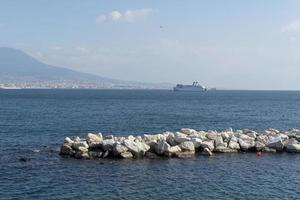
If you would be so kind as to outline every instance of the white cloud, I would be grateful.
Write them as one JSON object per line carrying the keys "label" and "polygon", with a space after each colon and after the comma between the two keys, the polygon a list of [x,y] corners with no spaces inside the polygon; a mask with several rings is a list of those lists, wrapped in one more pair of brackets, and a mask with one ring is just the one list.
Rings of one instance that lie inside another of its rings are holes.
{"label": "white cloud", "polygon": [[284,32],[297,32],[299,31],[300,33],[300,19],[296,20],[295,20],[286,25],[281,28],[281,31]]}
{"label": "white cloud", "polygon": [[96,23],[101,24],[99,23],[108,22],[134,22],[145,18],[153,12],[151,9],[149,9],[143,8],[145,9],[129,10],[123,12],[115,10],[106,15],[99,15],[96,19]]}

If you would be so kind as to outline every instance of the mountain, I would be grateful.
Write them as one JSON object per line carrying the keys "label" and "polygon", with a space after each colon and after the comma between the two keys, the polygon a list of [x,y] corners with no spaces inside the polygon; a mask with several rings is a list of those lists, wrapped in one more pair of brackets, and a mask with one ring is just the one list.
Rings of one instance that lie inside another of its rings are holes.
{"label": "mountain", "polygon": [[61,67],[49,65],[39,61],[28,55],[22,51],[12,48],[0,47],[0,84],[14,84],[23,87],[26,85],[32,88],[36,87],[41,88],[45,87],[46,88],[93,88],[131,88],[164,89],[172,87],[170,84],[165,84],[143,83],[131,81],[125,81],[101,77],[96,75],[85,73],[80,72]]}

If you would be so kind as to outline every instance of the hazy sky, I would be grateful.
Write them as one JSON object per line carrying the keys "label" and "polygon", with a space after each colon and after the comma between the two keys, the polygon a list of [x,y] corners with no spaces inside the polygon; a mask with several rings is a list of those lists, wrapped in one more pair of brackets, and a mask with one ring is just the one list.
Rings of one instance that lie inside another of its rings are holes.
{"label": "hazy sky", "polygon": [[0,0],[0,46],[12,47],[20,49],[47,63],[118,79],[152,82],[190,83],[196,80],[209,87],[237,89],[300,89],[300,0],[209,0],[205,1],[197,0],[129,0],[110,1],[90,0],[86,1],[78,0]]}

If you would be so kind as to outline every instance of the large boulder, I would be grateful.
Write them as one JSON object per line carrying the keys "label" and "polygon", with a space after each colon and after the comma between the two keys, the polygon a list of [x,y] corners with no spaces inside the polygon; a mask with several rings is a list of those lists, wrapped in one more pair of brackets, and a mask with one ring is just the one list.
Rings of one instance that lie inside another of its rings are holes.
{"label": "large boulder", "polygon": [[64,144],[66,144],[73,145],[71,144],[75,142],[68,137],[67,136],[64,140]]}
{"label": "large boulder", "polygon": [[102,142],[102,147],[104,151],[112,151],[113,147],[115,143],[115,140],[113,139],[104,139]]}
{"label": "large boulder", "polygon": [[72,143],[72,148],[76,151],[88,151],[89,146],[88,145],[86,141],[78,141],[80,142],[76,142]]}
{"label": "large boulder", "polygon": [[89,146],[89,147],[93,148],[97,147],[101,147],[100,146],[103,140],[102,134],[100,133],[98,134],[88,133],[86,137],[86,140]]}
{"label": "large boulder", "polygon": [[150,149],[150,146],[143,142],[134,141],[127,139],[125,139],[123,143],[124,146],[128,148],[128,150],[132,153],[135,158],[136,156],[136,158],[144,156],[146,152]]}
{"label": "large boulder", "polygon": [[218,136],[222,135],[218,133],[213,131],[214,132],[209,132],[206,134],[206,138],[210,139],[211,140],[215,140]]}
{"label": "large boulder", "polygon": [[70,156],[74,154],[75,152],[69,144],[66,143],[62,145],[60,151],[60,155],[66,155]]}
{"label": "large boulder", "polygon": [[183,133],[177,132],[176,132],[174,136],[176,137],[174,139],[177,143],[181,143],[186,141],[190,141],[191,139],[187,137],[187,135]]}
{"label": "large boulder", "polygon": [[267,135],[259,135],[256,137],[256,141],[261,143],[266,144],[267,143],[269,139]]}
{"label": "large boulder", "polygon": [[[253,139],[249,139],[250,137],[246,135],[243,136],[247,136],[247,137],[240,136],[239,140],[238,141],[239,141],[239,145],[240,145],[241,150],[243,150],[243,151],[248,151],[255,147],[255,141]],[[248,139],[247,137],[249,137]]]}
{"label": "large boulder", "polygon": [[123,153],[128,151],[128,148],[121,144],[117,143],[116,142],[113,146],[113,154],[114,156],[118,156]]}
{"label": "large boulder", "polygon": [[221,136],[217,136],[214,141],[215,145],[215,148],[220,147],[227,147],[227,143],[223,141],[223,137]]}
{"label": "large boulder", "polygon": [[159,155],[164,155],[168,153],[170,148],[170,145],[165,141],[159,141],[156,146],[155,148],[155,152]]}
{"label": "large boulder", "polygon": [[200,147],[202,143],[202,140],[199,138],[191,138],[191,142],[194,144],[195,149],[196,149]]}
{"label": "large boulder", "polygon": [[179,148],[180,147],[182,151],[195,151],[195,147],[193,143],[194,142],[189,141],[185,141],[185,142],[179,144]]}
{"label": "large boulder", "polygon": [[292,143],[293,144],[288,144],[286,148],[286,151],[292,153],[300,153],[300,144]]}
{"label": "large boulder", "polygon": [[240,146],[238,142],[234,140],[230,140],[228,146],[230,149],[237,150],[237,151],[240,150]]}
{"label": "large boulder", "polygon": [[265,143],[258,141],[255,142],[255,147],[256,151],[262,151],[265,147],[266,146]]}
{"label": "large boulder", "polygon": [[282,151],[286,144],[285,143],[281,136],[277,136],[279,137],[275,137],[270,140],[266,145],[267,147],[272,148],[277,150],[275,151]]}
{"label": "large boulder", "polygon": [[166,141],[171,145],[173,146],[177,144],[177,142],[175,140],[175,134],[171,132],[170,131],[167,137],[166,136]]}
{"label": "large boulder", "polygon": [[214,149],[214,140],[205,140],[207,141],[203,141],[201,145],[202,150],[203,149],[207,148],[211,151],[215,150]]}

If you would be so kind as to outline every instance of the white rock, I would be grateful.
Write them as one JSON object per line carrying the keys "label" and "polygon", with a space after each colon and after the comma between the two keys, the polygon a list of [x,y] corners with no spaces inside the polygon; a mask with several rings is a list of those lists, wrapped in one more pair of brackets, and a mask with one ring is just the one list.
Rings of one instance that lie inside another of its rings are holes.
{"label": "white rock", "polygon": [[171,132],[170,131],[166,139],[166,140],[169,144],[173,146],[176,145],[177,142],[175,140],[175,134]]}
{"label": "white rock", "polygon": [[113,146],[113,153],[116,157],[117,156],[124,152],[128,151],[128,148],[121,144],[115,143]]}
{"label": "white rock", "polygon": [[187,135],[179,132],[176,132],[175,135],[175,140],[177,143],[181,143],[186,141],[190,141],[190,138],[187,137]]}
{"label": "white rock", "polygon": [[222,131],[221,136],[224,142],[225,141],[229,141],[230,137],[228,133],[227,132],[223,132]]}
{"label": "white rock", "polygon": [[113,139],[104,139],[102,142],[102,147],[104,151],[111,151],[112,150],[115,143],[115,140]]}
{"label": "white rock", "polygon": [[282,139],[282,137],[278,136],[280,137],[272,138],[266,145],[267,147],[275,149],[278,151],[282,151],[285,145],[285,144]]}
{"label": "white rock", "polygon": [[130,152],[123,152],[119,155],[123,158],[128,159],[133,157],[132,153]]}
{"label": "white rock", "polygon": [[193,143],[194,142],[189,141],[185,141],[185,142],[179,144],[179,148],[180,147],[182,151],[195,151],[195,147]]}
{"label": "white rock", "polygon": [[210,156],[214,155],[213,154],[209,148],[204,148],[204,150],[200,153],[203,155]]}
{"label": "white rock", "polygon": [[124,139],[123,145],[127,147],[130,152],[135,156],[133,157],[137,157],[144,156],[146,152],[150,149],[150,146],[143,142],[134,141],[127,139],[125,141]]}
{"label": "white rock", "polygon": [[81,142],[76,142],[72,143],[72,148],[76,150],[82,150],[79,148],[83,148],[88,149],[89,146],[88,145],[86,141],[79,141]]}
{"label": "white rock", "polygon": [[229,148],[231,149],[240,150],[240,146],[239,143],[234,140],[230,140],[229,144],[228,145]]}
{"label": "white rock", "polygon": [[193,129],[187,128],[182,128],[181,131],[183,133],[187,135],[193,134],[198,132],[197,131]]}
{"label": "white rock", "polygon": [[205,140],[207,141],[203,141],[201,145],[201,146],[203,149],[207,148],[211,151],[215,150],[214,149],[214,140]]}
{"label": "white rock", "polygon": [[101,136],[96,134],[90,133],[88,133],[86,137],[86,140],[88,144],[90,147],[94,147],[101,144],[103,139],[104,138],[100,137]]}
{"label": "white rock", "polygon": [[267,143],[269,139],[268,140],[268,136],[264,135],[258,135],[256,138],[257,141],[261,143],[266,144]]}
{"label": "white rock", "polygon": [[155,152],[160,155],[163,155],[169,152],[170,150],[170,146],[167,142],[163,141],[159,141],[156,146],[155,148]]}
{"label": "white rock", "polygon": [[222,135],[216,132],[209,132],[206,134],[206,138],[210,139],[211,140],[215,140],[218,136]]}
{"label": "white rock", "polygon": [[64,141],[64,143],[69,144],[71,144],[75,142],[68,137],[66,137]]}
{"label": "white rock", "polygon": [[300,153],[300,144],[288,144],[286,148],[286,151],[292,153]]}
{"label": "white rock", "polygon": [[199,148],[201,146],[202,142],[203,141],[199,138],[191,138],[191,142],[193,143],[195,148]]}
{"label": "white rock", "polygon": [[266,146],[265,143],[259,142],[261,141],[256,141],[255,144],[255,149],[258,151],[262,151],[265,147]]}
{"label": "white rock", "polygon": [[227,143],[224,143],[223,138],[221,136],[217,136],[219,137],[216,137],[214,141],[215,141],[215,145],[216,149],[218,147],[227,147]]}
{"label": "white rock", "polygon": [[[255,146],[255,141],[252,139],[241,139],[241,136],[238,141],[239,141],[240,147],[242,150],[247,151]],[[247,137],[249,137],[248,135]],[[246,138],[245,136],[244,138]]]}
{"label": "white rock", "polygon": [[135,137],[131,135],[130,135],[126,138],[129,140],[134,141],[135,139]]}
{"label": "white rock", "polygon": [[178,152],[182,151],[181,150],[181,148],[177,145],[175,146],[171,146],[168,150],[168,152],[172,154]]}

